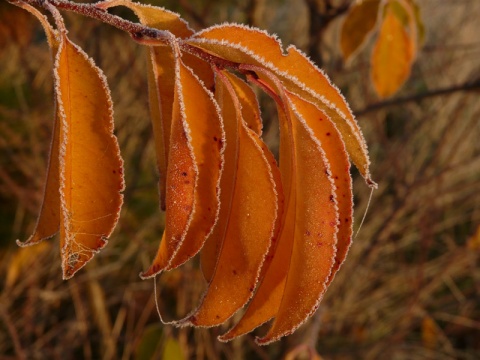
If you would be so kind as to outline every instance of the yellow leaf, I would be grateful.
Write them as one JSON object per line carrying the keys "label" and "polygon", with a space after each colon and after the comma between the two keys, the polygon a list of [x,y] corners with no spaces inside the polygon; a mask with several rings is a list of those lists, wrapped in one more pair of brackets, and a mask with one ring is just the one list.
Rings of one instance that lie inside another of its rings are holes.
{"label": "yellow leaf", "polygon": [[225,166],[221,181],[220,214],[209,240],[218,246],[218,257],[212,278],[199,307],[186,321],[195,325],[206,326],[218,325],[224,322],[246,303],[253,293],[265,255],[269,249],[277,215],[277,194],[270,164],[264,154],[267,149],[261,146],[261,141],[257,134],[248,128],[242,117],[241,106],[231,82],[232,76],[219,71],[215,88],[218,102],[221,108],[224,121],[226,146],[225,153]]}
{"label": "yellow leaf", "polygon": [[316,67],[308,58],[293,46],[287,47],[287,55],[283,52],[281,45],[277,39],[260,30],[234,24],[226,24],[209,28],[195,34],[192,38],[188,39],[187,43],[227,60],[237,63],[255,65],[265,68],[275,73],[290,91],[312,102],[325,112],[335,123],[341,133],[350,156],[362,175],[371,186],[376,186],[370,178],[368,154],[363,136],[344,98],[323,72]]}
{"label": "yellow leaf", "polygon": [[405,82],[409,77],[414,56],[414,43],[402,24],[390,10],[384,19],[380,30],[379,35],[374,47],[371,60],[371,74],[374,87],[378,95],[382,98],[388,97],[394,94]]}
{"label": "yellow leaf", "polygon": [[355,2],[351,7],[343,22],[340,34],[340,45],[345,62],[350,59],[350,58],[367,40],[371,36],[377,21],[380,0],[364,0],[359,2]]}
{"label": "yellow leaf", "polygon": [[173,106],[172,127],[170,141],[169,165],[167,169],[166,222],[165,231],[157,255],[149,269],[140,276],[144,278],[153,276],[165,269],[169,270],[179,266],[192,257],[201,249],[217,218],[218,212],[218,189],[221,170],[223,166],[223,130],[220,119],[219,111],[214,100],[209,92],[192,72],[178,58],[175,85],[175,97]]}
{"label": "yellow leaf", "polygon": [[121,192],[124,188],[123,173],[123,162],[119,155],[119,148],[116,138],[113,134],[113,113],[110,95],[105,78],[101,72],[81,49],[75,45],[62,33],[61,43],[56,58],[55,69],[57,101],[61,118],[60,127],[60,198],[61,218],[60,235],[63,275],[65,279],[70,278],[93,257],[98,250],[104,247],[117,222],[123,199]]}

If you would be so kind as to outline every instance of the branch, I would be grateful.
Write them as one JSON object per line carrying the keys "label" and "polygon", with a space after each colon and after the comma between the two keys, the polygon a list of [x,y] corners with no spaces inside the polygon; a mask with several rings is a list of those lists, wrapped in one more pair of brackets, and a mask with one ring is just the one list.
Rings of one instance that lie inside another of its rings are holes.
{"label": "branch", "polygon": [[115,15],[108,13],[108,11],[102,7],[102,2],[92,4],[86,3],[77,3],[67,0],[7,0],[14,4],[16,3],[23,2],[33,6],[43,7],[49,10],[52,6],[55,8],[69,11],[96,19],[131,34],[132,38],[141,44],[148,45],[152,45],[171,44],[175,42],[182,50],[190,53],[222,69],[226,67],[237,71],[240,64],[226,60],[214,55],[192,46],[180,39],[176,39],[169,31],[161,30],[153,28],[137,23],[129,21]]}
{"label": "branch", "polygon": [[46,7],[46,3],[52,5],[58,9],[67,10],[96,19],[129,33],[136,40],[146,38],[154,39],[163,43],[167,43],[171,40],[172,36],[170,32],[147,27],[140,24],[129,21],[107,12],[106,10],[96,6],[102,2],[95,4],[81,3],[77,3],[67,0],[11,0],[10,2],[14,4],[19,2],[23,2],[33,6],[42,7]]}
{"label": "branch", "polygon": [[480,90],[480,79],[479,79],[462,84],[450,87],[442,88],[423,93],[400,97],[379,102],[369,105],[363,109],[354,111],[357,117],[367,114],[367,113],[376,111],[392,106],[396,106],[404,104],[409,102],[413,102],[420,101],[427,98],[438,96],[450,95],[450,94],[461,91],[471,91]]}

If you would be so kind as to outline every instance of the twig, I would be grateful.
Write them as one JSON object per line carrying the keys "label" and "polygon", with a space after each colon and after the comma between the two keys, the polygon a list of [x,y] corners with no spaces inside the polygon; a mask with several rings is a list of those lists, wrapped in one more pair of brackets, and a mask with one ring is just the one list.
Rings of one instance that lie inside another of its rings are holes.
{"label": "twig", "polygon": [[165,43],[169,42],[172,36],[170,32],[156,29],[141,25],[124,19],[115,15],[109,13],[104,9],[97,7],[97,4],[78,3],[67,0],[10,0],[14,3],[22,1],[33,6],[41,7],[45,7],[45,4],[50,4],[59,9],[71,11],[76,13],[96,19],[129,33],[135,39],[147,38],[154,39]]}
{"label": "twig", "polygon": [[456,92],[463,91],[474,91],[480,89],[480,79],[459,85],[458,85],[434,90],[418,94],[411,95],[403,97],[400,97],[383,101],[369,105],[363,109],[355,111],[356,116],[361,116],[366,114],[370,112],[376,111],[392,106],[396,106],[404,104],[409,102],[420,101],[427,98],[438,96],[442,96],[451,94]]}

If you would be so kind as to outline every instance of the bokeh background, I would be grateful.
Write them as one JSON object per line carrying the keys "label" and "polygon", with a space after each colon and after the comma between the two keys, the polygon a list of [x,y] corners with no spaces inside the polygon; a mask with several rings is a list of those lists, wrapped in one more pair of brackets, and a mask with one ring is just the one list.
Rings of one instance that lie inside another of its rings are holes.
{"label": "bokeh background", "polygon": [[[33,230],[41,202],[53,116],[53,100],[50,54],[41,28],[34,17],[0,0],[0,359],[311,359],[480,359],[480,126],[480,0],[417,0],[426,30],[425,42],[417,55],[409,80],[390,100],[380,100],[374,92],[370,77],[371,41],[346,65],[339,49],[339,28],[353,0],[167,0],[154,3],[180,13],[197,29],[226,21],[250,24],[277,34],[285,44],[293,43],[310,55],[341,89],[353,109],[369,145],[373,176],[380,186],[374,193],[366,218],[347,259],[327,293],[316,315],[293,335],[268,347],[256,347],[251,334],[224,345],[215,339],[229,324],[219,329],[178,329],[161,325],[155,308],[153,281],[141,281],[137,274],[148,267],[160,241],[164,218],[159,208],[152,131],[149,121],[144,49],[123,33],[97,21],[65,13],[71,39],[85,49],[106,73],[113,96],[116,128],[126,168],[125,202],[119,223],[106,248],[70,281],[62,281],[57,237],[27,250],[16,247],[15,239],[26,239]],[[195,260],[157,279],[161,309],[169,319],[181,316],[194,307],[204,284]],[[265,124],[264,137],[273,150],[278,144],[275,107],[265,96],[260,96]],[[365,212],[370,191],[353,168],[357,228]],[[120,10],[119,15],[134,20],[130,11]]]}

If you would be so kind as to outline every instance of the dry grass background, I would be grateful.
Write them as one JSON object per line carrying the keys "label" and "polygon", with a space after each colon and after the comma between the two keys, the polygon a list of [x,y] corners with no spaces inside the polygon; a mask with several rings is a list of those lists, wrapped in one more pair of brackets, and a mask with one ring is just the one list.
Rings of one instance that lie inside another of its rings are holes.
{"label": "dry grass background", "polygon": [[[94,21],[67,16],[71,39],[81,45],[107,74],[115,106],[116,129],[126,166],[125,204],[120,221],[107,247],[83,270],[67,283],[61,280],[58,238],[27,249],[18,249],[13,240],[27,238],[32,231],[41,200],[53,112],[51,69],[48,49],[36,19],[0,3],[0,233],[0,359],[119,359],[178,358],[179,352],[191,359],[244,359],[309,358],[312,348],[325,359],[476,359],[480,357],[480,233],[473,237],[480,224],[480,92],[459,91],[445,96],[437,96],[371,110],[378,101],[373,92],[368,73],[368,47],[347,67],[341,61],[337,44],[340,19],[334,20],[322,35],[319,51],[324,69],[341,88],[355,110],[370,147],[374,178],[379,184],[363,226],[352,247],[348,259],[331,286],[317,314],[294,335],[268,347],[256,347],[250,335],[225,345],[215,340],[221,329],[177,329],[160,325],[155,308],[152,281],[141,281],[137,273],[146,269],[157,248],[164,222],[158,207],[151,127],[149,122],[143,49],[122,33]],[[420,0],[428,37],[411,74],[411,78],[396,97],[425,93],[440,88],[464,83],[480,75],[479,1]],[[166,7],[183,12],[195,27],[226,21],[246,21],[277,32],[286,44],[292,41],[307,50],[310,37],[308,23],[302,27],[297,17],[308,14],[307,2],[288,0],[264,0],[245,3],[231,0],[209,2],[197,1],[163,2]],[[194,262],[158,279],[163,312],[176,318],[193,307],[202,288],[201,277]],[[354,170],[357,227],[366,207],[369,191]],[[275,119],[269,103],[265,101],[266,139],[274,149],[276,139]]]}

